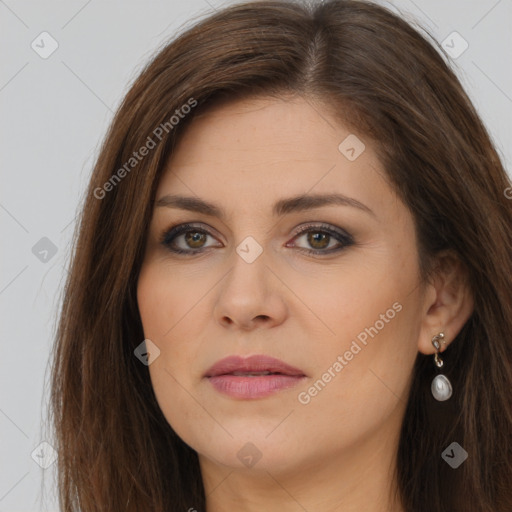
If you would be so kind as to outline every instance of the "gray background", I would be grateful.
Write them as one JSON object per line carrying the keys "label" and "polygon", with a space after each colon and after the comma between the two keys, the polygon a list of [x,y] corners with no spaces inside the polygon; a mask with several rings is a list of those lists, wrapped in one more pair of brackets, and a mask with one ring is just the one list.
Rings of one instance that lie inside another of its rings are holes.
{"label": "gray background", "polygon": [[[54,481],[54,464],[43,470],[33,459],[50,462],[51,449],[35,451],[34,459],[30,455],[46,437],[42,423],[48,397],[48,360],[76,213],[102,139],[117,107],[131,82],[161,44],[222,4],[211,0],[125,1],[116,0],[30,1],[0,0],[0,30],[1,58],[0,93],[2,184],[0,199],[0,218],[2,234],[2,261],[0,269],[0,305],[2,309],[0,379],[0,512],[57,510]],[[400,0],[386,6],[400,9],[409,21],[416,20],[423,25],[441,42],[455,30],[470,44],[466,51],[451,62],[486,124],[508,169],[512,160],[511,128],[512,96],[511,50],[512,44],[512,0],[440,1]],[[45,60],[31,46],[32,42],[49,49],[49,39],[42,43],[39,35],[46,30],[58,43],[58,49]],[[43,252],[48,241],[39,242],[46,236],[56,248],[56,254]],[[453,40],[454,50],[461,50],[461,41]]]}

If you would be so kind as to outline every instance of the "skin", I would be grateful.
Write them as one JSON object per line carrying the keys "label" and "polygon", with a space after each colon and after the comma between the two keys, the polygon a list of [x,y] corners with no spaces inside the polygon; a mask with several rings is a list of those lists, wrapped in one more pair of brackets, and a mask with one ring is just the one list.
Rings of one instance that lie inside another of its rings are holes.
{"label": "skin", "polygon": [[[159,184],[155,200],[169,194],[184,194],[212,202],[225,209],[226,219],[176,208],[155,207],[150,226],[145,256],[138,283],[138,302],[145,335],[160,349],[160,354],[149,366],[151,381],[159,404],[169,424],[186,443],[198,452],[209,512],[235,509],[247,511],[403,511],[389,496],[394,488],[395,455],[416,353],[434,354],[431,338],[442,330],[445,334],[444,351],[470,316],[472,303],[460,265],[448,253],[438,259],[444,263],[432,283],[420,283],[414,219],[388,183],[371,141],[362,134],[356,134],[366,148],[353,162],[338,150],[339,145],[352,131],[330,117],[328,107],[301,97],[245,99],[217,106],[194,120],[181,140]],[[302,370],[307,376],[303,384],[262,399],[244,400],[219,394],[202,374],[217,360],[230,355],[268,354]],[[402,308],[361,349],[306,405],[298,400],[349,348],[360,332],[373,325],[397,302]],[[271,208],[277,200],[301,194],[339,193],[365,204],[373,213],[352,206],[335,204],[273,217]],[[298,226],[314,222],[312,233],[318,233],[321,222],[351,234],[355,243],[326,256],[308,254],[303,250],[339,247],[336,237],[315,244],[306,234],[296,235]],[[174,241],[182,249],[207,247],[202,253],[189,256],[174,254],[160,243],[160,238],[172,226],[187,222],[211,232],[191,246],[182,233]],[[254,238],[264,251],[250,264],[235,251],[248,235]],[[250,441],[262,458],[249,468],[236,455]]]}

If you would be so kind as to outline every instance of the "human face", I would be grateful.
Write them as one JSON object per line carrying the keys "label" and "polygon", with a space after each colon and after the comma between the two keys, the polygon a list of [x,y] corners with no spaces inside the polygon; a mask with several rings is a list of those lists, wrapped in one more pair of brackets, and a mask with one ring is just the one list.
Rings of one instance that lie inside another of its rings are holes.
{"label": "human face", "polygon": [[[421,303],[417,249],[413,217],[388,184],[371,140],[334,120],[325,106],[297,97],[290,99],[252,98],[218,106],[193,120],[178,145],[159,184],[137,291],[144,336],[158,346],[160,354],[149,366],[152,385],[165,418],[179,436],[199,454],[200,460],[242,470],[261,456],[253,471],[264,468],[276,475],[341,460],[354,460],[354,453],[371,453],[375,447],[395,448],[417,349]],[[274,357],[299,370],[302,377],[227,376],[216,380],[204,376],[215,362],[232,355],[244,357],[259,355]],[[297,201],[274,213],[274,204],[299,195],[314,196],[338,194],[350,199],[306,209],[295,208]],[[170,195],[181,195],[212,203],[223,212],[223,217],[170,205]],[[355,136],[366,145],[360,155],[339,144],[349,136],[353,146]],[[169,228],[190,223],[189,231],[170,237]],[[172,249],[179,248],[190,253],[177,255]]]}

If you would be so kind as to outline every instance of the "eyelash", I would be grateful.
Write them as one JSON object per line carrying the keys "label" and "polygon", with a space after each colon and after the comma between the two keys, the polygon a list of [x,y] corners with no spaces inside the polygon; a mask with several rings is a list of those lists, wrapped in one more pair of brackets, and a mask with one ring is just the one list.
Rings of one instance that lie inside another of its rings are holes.
{"label": "eyelash", "polygon": [[[340,251],[354,243],[353,237],[341,231],[336,230],[325,224],[315,225],[309,224],[301,227],[298,233],[294,236],[293,241],[308,232],[328,234],[342,244],[341,246],[327,250],[323,250],[307,249],[299,247],[299,250],[312,255],[323,255],[335,253]],[[192,255],[203,252],[209,248],[193,249],[187,250],[171,247],[176,237],[188,232],[201,233],[206,235],[213,236],[208,231],[190,224],[182,224],[170,228],[163,233],[161,237],[160,242],[165,248],[174,253]]]}

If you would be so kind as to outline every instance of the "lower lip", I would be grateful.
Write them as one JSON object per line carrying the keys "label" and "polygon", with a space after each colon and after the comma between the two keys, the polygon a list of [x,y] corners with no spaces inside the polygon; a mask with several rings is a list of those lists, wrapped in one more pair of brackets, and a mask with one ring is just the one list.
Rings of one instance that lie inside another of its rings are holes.
{"label": "lower lip", "polygon": [[252,377],[229,375],[218,375],[220,376],[208,377],[208,379],[215,389],[219,392],[235,398],[248,399],[253,399],[266,397],[281,391],[295,386],[305,378],[305,376],[273,375],[257,376]]}

